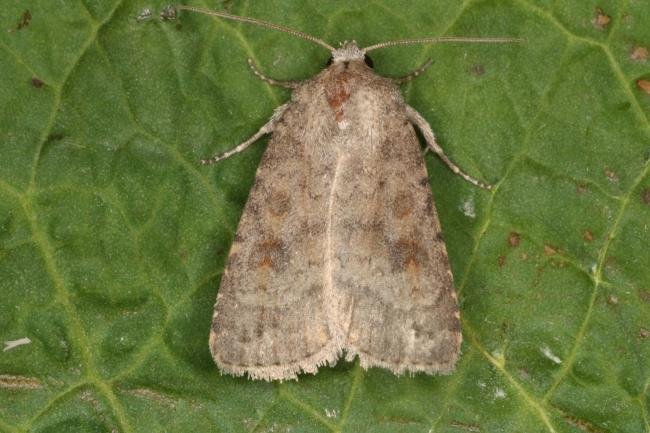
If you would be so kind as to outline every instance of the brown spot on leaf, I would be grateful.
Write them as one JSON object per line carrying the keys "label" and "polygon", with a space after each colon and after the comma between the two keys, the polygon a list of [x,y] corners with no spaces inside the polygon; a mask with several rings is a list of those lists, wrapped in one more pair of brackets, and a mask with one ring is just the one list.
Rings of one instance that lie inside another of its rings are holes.
{"label": "brown spot on leaf", "polygon": [[522,261],[527,261],[528,259],[528,254],[525,252],[520,255],[522,256],[520,256]]}
{"label": "brown spot on leaf", "polygon": [[643,46],[636,46],[631,49],[630,54],[630,59],[634,61],[641,62],[645,62],[649,57],[649,52],[647,48]]}
{"label": "brown spot on leaf", "polygon": [[619,177],[613,170],[607,169],[605,170],[605,174],[610,181],[613,182],[617,182],[619,181]]}
{"label": "brown spot on leaf", "polygon": [[470,69],[470,73],[475,76],[478,77],[483,76],[485,73],[485,67],[481,64],[476,64]]}
{"label": "brown spot on leaf", "polygon": [[419,421],[411,419],[401,417],[393,416],[381,416],[378,418],[381,423],[387,423],[404,424],[402,425],[409,424],[419,424]]}
{"label": "brown spot on leaf", "polygon": [[645,188],[641,193],[642,201],[646,204],[650,204],[650,188]]}
{"label": "brown spot on leaf", "polygon": [[32,19],[32,15],[30,11],[29,10],[25,10],[22,14],[14,29],[9,30],[10,32],[13,31],[18,31],[23,29],[24,28],[28,27]]}
{"label": "brown spot on leaf", "polygon": [[505,265],[506,261],[506,257],[503,255],[499,255],[497,259],[497,263],[499,267],[503,267]]}
{"label": "brown spot on leaf", "polygon": [[62,140],[66,136],[62,133],[52,133],[48,135],[47,140],[49,142]]}
{"label": "brown spot on leaf", "polygon": [[14,375],[6,375],[2,374],[4,375],[0,375],[0,388],[20,390],[37,389],[42,387],[41,381],[39,379],[31,377]]}
{"label": "brown spot on leaf", "polygon": [[36,77],[32,77],[30,81],[30,82],[33,87],[38,89],[43,87],[45,83],[43,81]]}
{"label": "brown spot on leaf", "polygon": [[567,422],[569,424],[581,430],[586,433],[603,433],[603,431],[599,429],[588,421],[576,417],[567,413],[560,411],[563,417]]}
{"label": "brown spot on leaf", "polygon": [[583,233],[583,239],[587,242],[592,242],[594,238],[593,233],[589,230],[585,230]]}
{"label": "brown spot on leaf", "polygon": [[173,398],[168,397],[160,392],[147,388],[133,388],[135,389],[124,390],[124,391],[142,398],[145,398],[154,401],[159,404],[165,406],[169,408],[176,408],[176,403]]}
{"label": "brown spot on leaf", "polygon": [[650,80],[642,79],[640,79],[636,81],[636,83],[638,88],[648,95],[650,95]]}
{"label": "brown spot on leaf", "polygon": [[611,20],[611,17],[605,13],[602,9],[597,7],[595,10],[594,18],[592,19],[592,23],[596,29],[600,30],[604,30],[609,24]]}
{"label": "brown spot on leaf", "polygon": [[513,231],[512,233],[511,231],[508,237],[508,242],[509,246],[514,248],[515,247],[519,246],[519,245],[521,241],[521,237],[519,233]]}
{"label": "brown spot on leaf", "polygon": [[613,294],[609,294],[606,301],[609,305],[617,305],[619,300],[617,296]]}
{"label": "brown spot on leaf", "polygon": [[455,428],[474,433],[476,433],[481,431],[479,425],[475,424],[465,423],[457,421],[450,421],[450,426]]}
{"label": "brown spot on leaf", "polygon": [[545,244],[544,247],[544,253],[548,256],[552,256],[558,254],[559,250],[555,247],[548,244]]}
{"label": "brown spot on leaf", "polygon": [[583,183],[576,185],[576,193],[579,195],[581,195],[587,192],[588,189],[586,184],[581,184]]}
{"label": "brown spot on leaf", "polygon": [[639,330],[639,337],[642,339],[644,339],[650,336],[650,331],[647,329],[643,327],[642,326]]}
{"label": "brown spot on leaf", "polygon": [[650,290],[646,289],[640,289],[642,288],[638,289],[638,296],[643,302],[650,303]]}

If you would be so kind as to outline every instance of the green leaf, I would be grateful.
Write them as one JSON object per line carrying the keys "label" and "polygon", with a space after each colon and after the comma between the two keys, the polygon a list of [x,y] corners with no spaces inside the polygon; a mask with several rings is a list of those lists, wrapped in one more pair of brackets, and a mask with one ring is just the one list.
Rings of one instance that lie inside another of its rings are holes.
{"label": "green leaf", "polygon": [[220,375],[209,354],[208,339],[212,310],[225,259],[266,141],[214,167],[201,167],[198,159],[227,150],[253,134],[290,94],[255,79],[245,61],[250,56],[267,75],[282,79],[306,79],[321,70],[329,55],[321,47],[276,32],[184,12],[176,22],[135,21],[144,7],[163,7],[142,2],[10,0],[0,8],[0,255],[0,340],[30,339],[31,343],[0,352],[0,431],[241,432],[650,432],[650,97],[636,82],[650,77],[650,7],[647,2],[605,1],[556,2],[537,0],[446,2],[414,1],[194,2],[287,25],[331,42],[355,39],[363,46],[390,39],[443,35],[524,37],[525,45],[453,44],[388,48],[372,53],[378,74],[400,76],[432,57],[434,66],[403,89],[406,99],[429,120],[447,154],[466,171],[497,186],[492,192],[476,189],[453,174],[433,155],[425,156],[462,305],[464,350],[456,371],[448,376],[396,377],[389,372],[343,361],[287,383],[267,383]]}

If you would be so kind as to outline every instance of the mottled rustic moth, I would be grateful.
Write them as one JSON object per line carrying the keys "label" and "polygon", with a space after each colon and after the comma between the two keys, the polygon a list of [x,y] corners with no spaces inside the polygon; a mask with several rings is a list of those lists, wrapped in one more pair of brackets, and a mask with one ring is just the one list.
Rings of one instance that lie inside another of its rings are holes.
{"label": "mottled rustic moth", "polygon": [[315,373],[320,365],[335,363],[343,352],[349,361],[358,356],[362,367],[380,366],[400,375],[405,372],[450,373],[458,358],[462,339],[458,301],[420,145],[414,127],[418,127],[428,146],[454,172],[478,187],[491,188],[466,174],[445,156],[426,120],[403,99],[397,86],[422,73],[431,62],[401,78],[385,78],[374,73],[367,53],[375,49],[397,45],[449,42],[501,43],[522,41],[512,38],[439,37],[390,41],[360,49],[354,40],[336,48],[306,33],[264,21],[188,6],[170,6],[160,14],[165,19],[176,18],[177,10],[186,10],[275,29],[313,42],[331,51],[330,64],[315,77],[302,81],[278,81],[265,76],[249,61],[255,75],[270,84],[293,89],[291,100],[276,109],[270,120],[254,135],[229,151],[201,162],[210,165],[242,151],[265,134],[272,134],[239,223],[218,292],[209,341],[211,354],[222,372],[238,376],[247,374],[254,379],[276,380],[295,379],[299,373]]}

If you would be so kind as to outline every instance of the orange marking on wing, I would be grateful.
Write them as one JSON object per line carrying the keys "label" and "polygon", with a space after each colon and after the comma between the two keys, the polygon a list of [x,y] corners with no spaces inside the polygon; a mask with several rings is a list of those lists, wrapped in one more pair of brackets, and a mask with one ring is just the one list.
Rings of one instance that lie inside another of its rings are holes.
{"label": "orange marking on wing", "polygon": [[343,120],[343,104],[350,98],[350,93],[347,87],[348,78],[348,74],[342,73],[337,76],[333,86],[326,91],[326,97],[329,105],[333,110],[337,124]]}

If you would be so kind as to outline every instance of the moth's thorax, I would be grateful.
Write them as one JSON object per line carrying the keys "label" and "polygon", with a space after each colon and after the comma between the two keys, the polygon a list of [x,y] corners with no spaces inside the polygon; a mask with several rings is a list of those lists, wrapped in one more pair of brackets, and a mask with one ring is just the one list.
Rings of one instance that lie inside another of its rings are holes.
{"label": "moth's thorax", "polygon": [[391,106],[402,101],[398,88],[390,80],[376,74],[365,63],[363,59],[344,61],[335,61],[314,79],[305,95],[309,94],[311,99],[307,103],[320,107],[323,115],[320,119],[327,120],[323,125],[332,129],[330,133],[337,134],[343,133],[355,135],[359,129],[364,131],[381,118],[381,113],[385,113]]}

